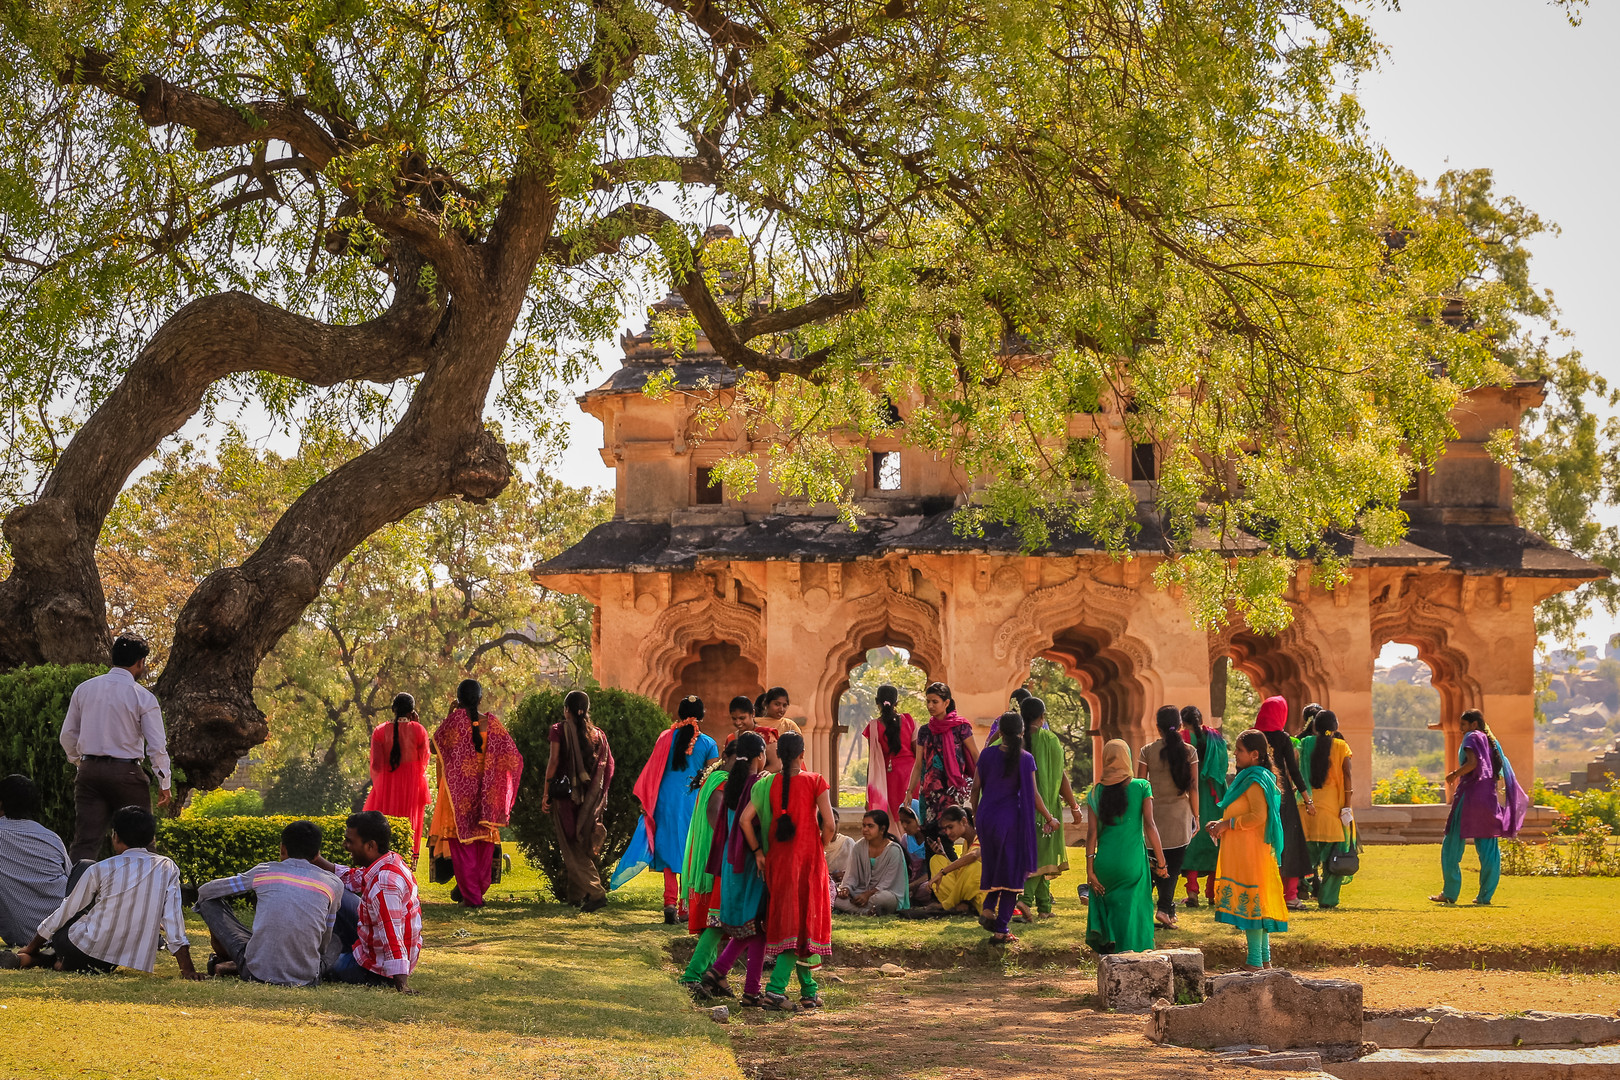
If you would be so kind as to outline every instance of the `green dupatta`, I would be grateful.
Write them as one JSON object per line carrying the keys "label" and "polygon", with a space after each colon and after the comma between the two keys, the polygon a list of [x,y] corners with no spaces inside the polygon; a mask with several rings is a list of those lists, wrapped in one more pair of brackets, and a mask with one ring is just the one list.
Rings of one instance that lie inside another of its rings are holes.
{"label": "green dupatta", "polygon": [[699,791],[690,826],[680,881],[689,893],[704,894],[713,890],[714,875],[705,871],[708,862],[714,836],[714,830],[706,810],[712,793],[723,784],[729,775],[726,770],[715,767],[705,779]]}
{"label": "green dupatta", "polygon": [[1223,812],[1253,784],[1261,788],[1267,807],[1267,816],[1265,828],[1265,840],[1271,847],[1275,858],[1280,866],[1285,841],[1280,815],[1281,793],[1274,774],[1268,769],[1257,765],[1248,767],[1238,772],[1227,792],[1219,804],[1218,809]]}

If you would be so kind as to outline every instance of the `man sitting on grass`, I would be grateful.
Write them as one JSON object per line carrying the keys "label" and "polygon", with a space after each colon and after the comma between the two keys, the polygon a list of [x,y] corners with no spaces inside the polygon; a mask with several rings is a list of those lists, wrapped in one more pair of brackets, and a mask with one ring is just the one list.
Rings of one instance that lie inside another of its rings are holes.
{"label": "man sitting on grass", "polygon": [[391,851],[391,831],[386,817],[378,811],[363,811],[347,817],[344,846],[356,865],[341,868],[318,855],[311,861],[321,869],[337,874],[347,888],[337,920],[336,932],[344,949],[328,973],[336,981],[367,985],[390,985],[402,992],[411,993],[406,983],[417,962],[421,946],[421,914],[415,879],[399,855]]}
{"label": "man sitting on grass", "polygon": [[[213,974],[233,974],[245,980],[292,986],[313,986],[320,982],[323,958],[345,890],[339,878],[311,862],[319,857],[323,835],[318,824],[302,819],[288,824],[281,833],[281,861],[262,863],[241,874],[208,882],[199,888],[195,910],[208,926],[215,954],[226,962],[209,964]],[[230,901],[251,894],[256,897],[252,929],[245,927],[235,914]]]}
{"label": "man sitting on grass", "polygon": [[[37,821],[41,801],[37,786],[29,777],[17,773],[0,780],[0,881],[0,939],[11,946],[28,942],[43,919],[58,907],[66,894],[70,868],[65,846],[59,837]],[[16,967],[15,955],[0,952],[0,967]]]}
{"label": "man sitting on grass", "polygon": [[114,814],[111,822],[113,857],[88,866],[62,903],[40,925],[34,939],[18,953],[22,967],[42,966],[61,971],[108,972],[119,966],[152,973],[160,937],[174,956],[184,979],[203,978],[193,967],[184,927],[178,869],[171,860],[146,850],[155,838],[156,820],[151,813],[137,806],[125,806]]}

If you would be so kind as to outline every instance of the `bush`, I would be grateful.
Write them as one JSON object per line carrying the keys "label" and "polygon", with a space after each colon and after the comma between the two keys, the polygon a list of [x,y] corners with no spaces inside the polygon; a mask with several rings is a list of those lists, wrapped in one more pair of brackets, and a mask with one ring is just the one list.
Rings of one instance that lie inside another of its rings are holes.
{"label": "bush", "polygon": [[[669,717],[653,700],[627,691],[600,688],[591,691],[593,721],[605,732],[615,760],[615,772],[609,788],[604,815],[607,836],[597,864],[605,881],[627,847],[642,810],[632,790],[651,753],[659,735],[669,723]],[[505,721],[526,763],[511,818],[511,828],[521,851],[545,876],[555,897],[566,898],[566,875],[556,842],[551,815],[541,812],[544,779],[550,754],[549,729],[563,718],[563,692],[549,689],[528,696]]]}
{"label": "bush", "polygon": [[1560,816],[1553,832],[1560,835],[1578,836],[1603,827],[1615,834],[1620,834],[1620,780],[1611,775],[1607,789],[1590,789],[1570,796],[1549,791],[1538,778],[1532,794],[1533,803],[1552,807]]}
{"label": "bush", "polygon": [[355,808],[361,785],[345,777],[337,763],[329,762],[312,754],[308,757],[291,759],[281,765],[263,801],[263,812],[280,815],[321,815],[346,814]]}
{"label": "bush", "polygon": [[47,665],[16,669],[0,676],[0,775],[19,773],[30,776],[39,786],[42,804],[40,822],[71,843],[75,820],[74,797],[75,770],[67,759],[58,739],[73,690],[78,684],[105,671],[106,667],[83,664],[64,667]]}
{"label": "bush", "polygon": [[261,817],[266,813],[263,795],[251,787],[228,791],[221,789],[194,795],[181,816],[187,818]]}
{"label": "bush", "polygon": [[[285,826],[298,818],[291,816],[263,816],[255,817],[187,817],[159,820],[156,850],[176,861],[182,880],[193,885],[243,872],[257,864],[280,859],[280,835]],[[341,866],[350,860],[343,848],[346,815],[311,818],[323,831],[322,854]],[[390,817],[393,850],[409,853],[414,842],[409,820]]]}
{"label": "bush", "polygon": [[1568,839],[1545,843],[1532,843],[1516,840],[1505,840],[1502,845],[1503,873],[1512,876],[1559,876],[1566,877],[1587,876],[1620,877],[1620,844],[1615,844],[1607,826],[1597,825]]}
{"label": "bush", "polygon": [[1376,782],[1373,791],[1373,803],[1381,805],[1406,805],[1443,802],[1443,788],[1426,777],[1416,768],[1398,769],[1389,779]]}

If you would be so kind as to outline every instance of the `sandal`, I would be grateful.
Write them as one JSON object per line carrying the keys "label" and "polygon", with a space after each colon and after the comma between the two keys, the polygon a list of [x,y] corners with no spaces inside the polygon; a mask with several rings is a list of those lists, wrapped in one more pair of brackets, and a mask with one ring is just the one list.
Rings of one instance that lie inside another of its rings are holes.
{"label": "sandal", "polygon": [[1199,896],[1193,895],[1185,898],[1182,904],[1188,908],[1196,908],[1200,906]]}
{"label": "sandal", "polygon": [[663,909],[664,925],[674,925],[676,922],[677,909],[673,906],[665,906]]}
{"label": "sandal", "polygon": [[762,995],[755,993],[749,993],[745,992],[739,997],[738,1002],[740,1007],[753,1008],[758,1008],[762,1006]]}
{"label": "sandal", "polygon": [[801,997],[798,1004],[798,1008],[802,1011],[820,1009],[824,1007],[824,1002],[818,995],[813,997]]}
{"label": "sandal", "polygon": [[1172,917],[1161,911],[1155,910],[1155,922],[1159,927],[1167,929],[1177,929],[1176,924]]}
{"label": "sandal", "polygon": [[989,944],[997,946],[1005,946],[1016,942],[1020,939],[1016,935],[1009,932],[1004,934],[993,934],[989,940]]}
{"label": "sandal", "polygon": [[797,1007],[784,995],[766,991],[761,996],[761,1007],[764,1011],[793,1013],[797,1011]]}
{"label": "sandal", "polygon": [[1437,894],[1428,897],[1429,901],[1445,905],[1455,905],[1455,900],[1446,897],[1442,894]]}
{"label": "sandal", "polygon": [[723,976],[716,974],[715,970],[712,968],[699,979],[701,984],[708,992],[711,997],[735,998],[735,995]]}
{"label": "sandal", "polygon": [[704,1002],[712,1000],[713,996],[708,988],[700,981],[698,982],[683,982],[679,985],[689,993],[695,1002]]}

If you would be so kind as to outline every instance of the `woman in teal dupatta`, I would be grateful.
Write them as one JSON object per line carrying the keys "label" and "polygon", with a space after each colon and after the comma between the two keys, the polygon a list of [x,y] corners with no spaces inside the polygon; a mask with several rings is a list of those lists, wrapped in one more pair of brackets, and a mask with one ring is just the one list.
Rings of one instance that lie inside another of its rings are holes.
{"label": "woman in teal dupatta", "polygon": [[1219,846],[1216,921],[1244,930],[1248,941],[1247,970],[1258,970],[1270,966],[1269,934],[1288,930],[1287,911],[1279,867],[1284,838],[1281,810],[1282,794],[1271,765],[1269,745],[1263,732],[1251,728],[1238,737],[1234,755],[1240,770],[1219,805],[1220,818],[1206,829]]}

